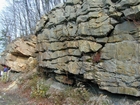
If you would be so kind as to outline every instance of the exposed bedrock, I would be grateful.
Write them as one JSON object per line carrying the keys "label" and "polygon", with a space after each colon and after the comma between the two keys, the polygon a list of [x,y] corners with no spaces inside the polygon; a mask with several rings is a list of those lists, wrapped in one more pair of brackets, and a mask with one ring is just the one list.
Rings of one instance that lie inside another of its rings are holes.
{"label": "exposed bedrock", "polygon": [[1,56],[0,60],[0,64],[6,65],[10,67],[12,71],[23,72],[32,71],[30,70],[36,69],[37,65],[36,51],[36,36],[34,35],[29,35],[31,36],[19,38],[14,41],[8,45],[6,49]]}
{"label": "exposed bedrock", "polygon": [[[43,68],[46,72],[50,71],[62,76],[64,75],[64,79],[67,73],[75,75],[75,77],[79,75],[85,80],[89,80],[99,85],[99,88],[106,90],[113,93],[125,94],[135,96],[140,96],[140,23],[139,17],[140,11],[140,0],[67,0],[67,2],[63,4],[58,5],[47,14],[43,16],[41,20],[37,24],[36,28],[38,56],[39,63],[39,67]],[[61,77],[63,82],[63,78]]]}

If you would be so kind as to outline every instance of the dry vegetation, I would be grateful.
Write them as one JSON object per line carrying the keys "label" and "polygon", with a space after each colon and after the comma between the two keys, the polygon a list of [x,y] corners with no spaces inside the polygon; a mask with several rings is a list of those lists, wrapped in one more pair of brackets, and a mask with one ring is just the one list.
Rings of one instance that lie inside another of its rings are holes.
{"label": "dry vegetation", "polygon": [[25,79],[20,79],[20,80],[19,84],[20,96],[25,97],[29,99],[29,102],[27,103],[38,105],[112,105],[111,102],[106,96],[102,95],[100,97],[94,96],[88,91],[90,90],[86,89],[85,85],[83,85],[80,81],[75,87],[69,86],[62,91],[60,90],[55,89],[51,87],[50,88],[50,84],[46,84],[45,82],[45,78],[42,77],[44,76],[40,76],[37,74],[33,74],[33,75]]}
{"label": "dry vegetation", "polygon": [[[62,91],[55,89],[50,86],[50,84],[46,84],[45,79],[37,74],[32,74],[34,75],[27,77],[29,78],[24,79],[20,78],[18,83],[18,87],[20,87],[16,90],[11,92],[8,92],[8,94],[11,94],[20,96],[21,99],[26,97],[27,101],[23,103],[25,104],[19,104],[22,105],[114,105],[110,99],[109,100],[107,96],[101,94],[100,96],[96,96],[91,93],[88,89],[86,89],[85,85],[83,85],[80,81],[75,87],[69,86]],[[8,83],[2,82],[0,82],[0,86],[1,88],[8,87],[11,82],[6,82]],[[139,105],[140,105],[139,101],[132,105]],[[129,105],[131,105],[132,104],[126,103]]]}

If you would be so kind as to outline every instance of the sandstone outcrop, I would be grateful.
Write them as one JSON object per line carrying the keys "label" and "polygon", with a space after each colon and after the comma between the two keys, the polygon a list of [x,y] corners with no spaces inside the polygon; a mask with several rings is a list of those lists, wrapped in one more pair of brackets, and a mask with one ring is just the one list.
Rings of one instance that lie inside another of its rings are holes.
{"label": "sandstone outcrop", "polygon": [[31,36],[19,38],[14,41],[8,45],[6,49],[1,56],[0,60],[0,64],[3,64],[8,66],[12,69],[11,70],[19,72],[25,72],[35,69],[37,66],[37,61],[38,63],[36,56],[36,37],[35,35],[31,35]]}
{"label": "sandstone outcrop", "polygon": [[[140,0],[68,0],[65,3],[57,6],[53,9],[38,22],[36,27],[37,43],[37,48],[39,63],[39,67],[43,68],[47,72],[51,71],[58,74],[68,75],[66,73],[75,75],[75,77],[79,75],[84,79],[98,84],[100,89],[103,89],[113,93],[125,94],[135,96],[140,96],[140,23],[140,7]],[[14,56],[10,56],[14,58]],[[27,54],[30,55],[30,53]]]}

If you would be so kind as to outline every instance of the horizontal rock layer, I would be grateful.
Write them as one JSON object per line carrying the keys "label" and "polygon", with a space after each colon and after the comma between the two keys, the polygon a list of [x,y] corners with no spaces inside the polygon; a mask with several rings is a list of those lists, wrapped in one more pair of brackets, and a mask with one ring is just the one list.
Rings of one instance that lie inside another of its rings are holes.
{"label": "horizontal rock layer", "polygon": [[33,70],[35,68],[36,68],[38,60],[37,62],[37,60],[35,52],[36,52],[36,39],[37,39],[35,35],[31,35],[31,36],[20,38],[17,39],[8,45],[5,51],[1,56],[0,60],[0,64],[9,66],[11,69],[11,70],[19,72],[25,72]]}
{"label": "horizontal rock layer", "polygon": [[[67,0],[66,4],[61,4],[57,6],[53,9],[48,14],[43,16],[41,20],[37,24],[36,28],[37,42],[37,49],[39,62],[39,66],[44,68],[46,71],[50,70],[58,74],[63,75],[68,73],[76,76],[80,75],[84,79],[90,80],[95,83],[99,85],[99,88],[114,93],[124,94],[136,96],[140,96],[140,34],[140,23],[139,25],[140,1],[138,0],[96,0]],[[63,83],[63,79],[61,75],[62,81]]]}

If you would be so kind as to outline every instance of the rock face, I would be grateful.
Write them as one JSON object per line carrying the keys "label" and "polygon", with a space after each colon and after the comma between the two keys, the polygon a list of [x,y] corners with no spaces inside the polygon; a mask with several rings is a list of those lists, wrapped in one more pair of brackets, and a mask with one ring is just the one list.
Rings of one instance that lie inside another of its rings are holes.
{"label": "rock face", "polygon": [[7,46],[6,50],[5,51],[2,55],[0,59],[0,64],[3,64],[8,66],[11,67],[11,70],[19,72],[24,72],[32,70],[35,68],[36,68],[37,62],[36,53],[35,55],[36,49],[36,36],[34,35],[32,35],[30,36],[17,39]]}
{"label": "rock face", "polygon": [[67,0],[64,5],[59,5],[51,11],[41,19],[38,23],[36,27],[37,43],[38,51],[39,67],[44,68],[44,70],[53,72],[57,74],[63,75],[72,74],[76,76],[80,75],[83,79],[91,81],[99,85],[99,88],[114,93],[124,94],[136,96],[140,96],[140,34],[140,19],[139,21],[140,13],[140,0]]}
{"label": "rock face", "polygon": [[61,4],[57,6],[53,9],[48,14],[43,16],[37,24],[36,29],[36,36],[32,35],[28,37],[20,38],[14,41],[10,44],[2,55],[0,59],[0,64],[4,64],[10,67],[13,71],[24,72],[29,71],[35,69],[38,65],[41,70],[43,69],[47,74],[54,73],[55,79],[60,82],[67,84],[72,85],[79,79],[84,82],[87,80],[92,82],[98,84],[100,89],[106,90],[113,93],[124,94],[135,96],[140,96],[140,0],[67,0],[66,4]]}

